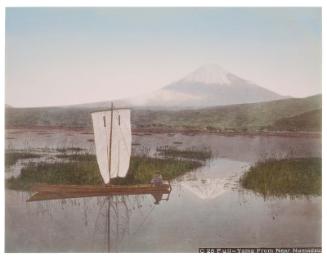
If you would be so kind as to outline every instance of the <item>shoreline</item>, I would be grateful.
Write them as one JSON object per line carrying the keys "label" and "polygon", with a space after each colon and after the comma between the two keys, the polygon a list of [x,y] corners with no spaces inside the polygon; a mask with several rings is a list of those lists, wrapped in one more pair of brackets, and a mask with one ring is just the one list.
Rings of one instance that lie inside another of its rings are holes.
{"label": "shoreline", "polygon": [[[212,134],[222,136],[246,136],[250,137],[257,136],[268,136],[291,137],[299,137],[322,138],[322,132],[296,131],[254,131],[250,132],[234,131],[216,131],[201,129],[191,129],[155,128],[132,128],[132,135],[145,134],[145,135],[158,134],[182,134],[192,136],[202,134]],[[82,132],[82,134],[93,134],[93,131],[87,128],[79,128],[75,127],[71,128],[54,126],[55,127],[47,126],[33,126],[27,127],[11,127],[5,128],[5,134],[9,131],[34,131],[38,132],[57,131],[63,131]]]}

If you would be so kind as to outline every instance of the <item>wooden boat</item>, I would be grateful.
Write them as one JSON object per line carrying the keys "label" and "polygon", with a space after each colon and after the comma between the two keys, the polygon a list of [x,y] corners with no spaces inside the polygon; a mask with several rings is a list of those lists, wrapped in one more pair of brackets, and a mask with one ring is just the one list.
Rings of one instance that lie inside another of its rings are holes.
{"label": "wooden boat", "polygon": [[131,145],[132,141],[130,117],[130,110],[126,108],[114,108],[112,103],[111,109],[102,111],[97,111],[92,113],[92,118],[97,161],[100,173],[104,183],[105,184],[96,186],[92,185],[52,185],[40,184],[33,187],[32,191],[38,192],[27,201],[45,200],[65,198],[73,198],[99,196],[127,195],[148,194],[153,194],[157,202],[160,194],[169,194],[171,190],[170,183],[166,183],[161,180],[155,184],[129,185],[110,185],[111,179],[119,177],[125,178],[129,167],[131,152]]}
{"label": "wooden boat", "polygon": [[49,185],[43,184],[35,185],[31,190],[37,192],[28,199],[28,202],[35,201],[57,199],[72,198],[89,197],[104,196],[127,195],[131,195],[152,194],[156,199],[160,195],[169,195],[171,191],[171,187],[170,183],[164,183],[160,185],[147,184],[137,185],[106,185],[102,186],[90,185]]}

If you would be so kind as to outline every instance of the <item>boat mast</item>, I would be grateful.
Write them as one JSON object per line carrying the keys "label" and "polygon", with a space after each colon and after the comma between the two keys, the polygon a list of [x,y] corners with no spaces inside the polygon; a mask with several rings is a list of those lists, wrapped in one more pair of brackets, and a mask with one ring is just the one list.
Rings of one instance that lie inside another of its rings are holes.
{"label": "boat mast", "polygon": [[111,104],[111,115],[110,128],[110,132],[109,149],[109,181],[111,177],[111,166],[112,150],[112,138],[113,122],[113,101]]}
{"label": "boat mast", "polygon": [[108,208],[107,219],[108,217],[107,223],[108,227],[107,228],[107,237],[108,235],[107,242],[107,249],[109,253],[110,251],[110,242],[111,244],[110,239],[110,216],[111,200],[111,196],[109,196],[108,199]]}

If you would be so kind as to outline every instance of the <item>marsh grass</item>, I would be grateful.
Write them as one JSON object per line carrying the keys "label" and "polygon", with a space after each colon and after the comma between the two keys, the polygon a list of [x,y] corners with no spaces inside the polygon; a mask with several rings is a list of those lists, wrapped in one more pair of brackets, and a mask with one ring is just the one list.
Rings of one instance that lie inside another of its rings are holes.
{"label": "marsh grass", "polygon": [[78,152],[83,151],[83,148],[77,147],[68,147],[66,148],[57,148],[56,150],[61,153],[74,152]]}
{"label": "marsh grass", "polygon": [[155,175],[162,175],[163,179],[167,180],[171,180],[187,172],[197,168],[204,164],[198,162],[187,160],[171,159],[173,158],[162,159],[146,157],[132,157],[131,160],[129,169],[126,178],[120,178],[113,180],[112,184],[136,184],[149,183]]}
{"label": "marsh grass", "polygon": [[98,174],[98,170],[97,165],[95,161],[80,161],[76,162],[72,161],[72,162],[40,163],[30,163],[25,167],[21,170],[21,174],[17,177],[12,177],[7,180],[6,184],[9,189],[20,190],[29,190],[33,185],[38,183],[51,184],[73,184],[77,185],[88,184],[92,185],[101,184],[102,182],[101,176]]}
{"label": "marsh grass", "polygon": [[178,149],[174,147],[170,146],[163,146],[165,147],[161,147],[157,148],[157,150],[161,156],[170,157],[176,158],[175,157],[192,159],[195,160],[206,160],[211,158],[212,156],[212,152],[208,149],[199,150],[194,148],[186,149]]}
{"label": "marsh grass", "polygon": [[[35,184],[41,183],[48,184],[64,184],[87,185],[99,185],[103,183],[97,164],[95,155],[84,154],[80,155],[76,154],[74,155],[65,155],[64,158],[72,160],[68,162],[44,163],[30,163],[22,169],[20,176],[7,179],[6,184],[9,189],[22,190],[28,190]],[[202,166],[202,164],[198,162],[173,159],[161,159],[145,157],[132,157],[127,175],[125,178],[117,178],[111,180],[111,184],[122,184],[126,185],[133,184],[140,184],[149,183],[154,176],[154,175],[161,174],[164,179],[170,180],[191,170]]]}
{"label": "marsh grass", "polygon": [[15,164],[16,164],[19,159],[25,159],[40,158],[41,156],[40,154],[25,152],[6,152],[5,155],[5,167],[7,168]]}
{"label": "marsh grass", "polygon": [[322,175],[321,162],[321,158],[299,158],[295,159],[279,159],[281,160],[272,159],[257,163],[256,165],[252,167],[241,177],[240,182],[243,187],[254,191],[266,197],[284,197],[288,196],[292,197],[303,196],[320,196],[322,188],[321,185]]}
{"label": "marsh grass", "polygon": [[71,154],[60,154],[55,156],[60,159],[64,159],[74,161],[96,161],[96,156],[92,154],[84,153],[81,154],[75,153]]}

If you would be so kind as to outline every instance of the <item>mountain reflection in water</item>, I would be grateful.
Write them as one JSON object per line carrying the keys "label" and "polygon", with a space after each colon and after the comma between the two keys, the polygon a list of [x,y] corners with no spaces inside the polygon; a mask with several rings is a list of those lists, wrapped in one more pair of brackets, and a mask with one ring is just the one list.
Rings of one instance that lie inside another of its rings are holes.
{"label": "mountain reflection in water", "polygon": [[201,199],[205,200],[210,199],[214,199],[219,196],[231,189],[238,189],[238,180],[241,175],[248,169],[250,165],[244,162],[236,162],[231,160],[225,159],[214,159],[209,163],[205,166],[196,171],[190,173],[185,175],[178,180],[182,185]]}

